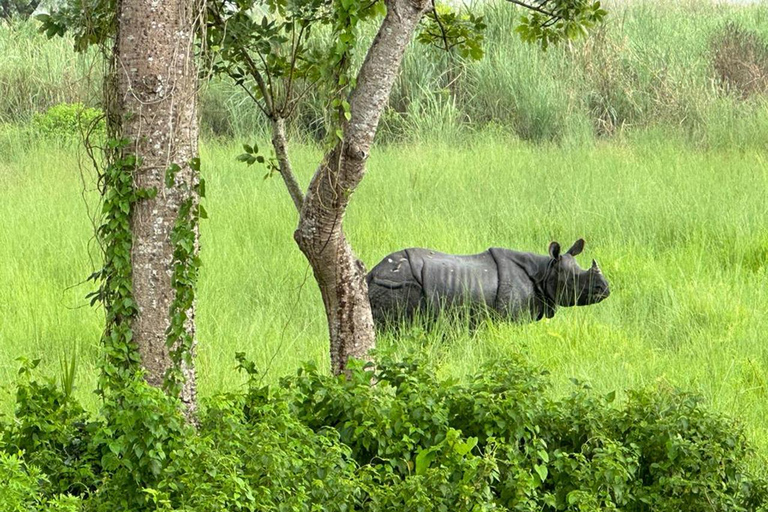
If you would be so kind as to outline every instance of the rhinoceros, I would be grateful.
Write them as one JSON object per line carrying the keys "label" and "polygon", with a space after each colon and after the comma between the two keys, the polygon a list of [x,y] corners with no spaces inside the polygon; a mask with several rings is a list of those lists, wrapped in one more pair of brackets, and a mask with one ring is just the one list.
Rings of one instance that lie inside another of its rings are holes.
{"label": "rhinoceros", "polygon": [[584,240],[580,239],[563,254],[558,242],[551,242],[548,256],[499,248],[491,248],[479,254],[467,255],[454,255],[421,248],[409,248],[388,255],[370,271],[366,278],[374,321],[378,326],[409,319],[417,312],[437,314],[455,306],[479,307],[498,314],[503,318],[517,321],[536,320],[553,317],[557,307],[581,306],[598,303],[610,295],[608,283],[595,260],[589,270],[581,269],[575,258],[584,248]]}

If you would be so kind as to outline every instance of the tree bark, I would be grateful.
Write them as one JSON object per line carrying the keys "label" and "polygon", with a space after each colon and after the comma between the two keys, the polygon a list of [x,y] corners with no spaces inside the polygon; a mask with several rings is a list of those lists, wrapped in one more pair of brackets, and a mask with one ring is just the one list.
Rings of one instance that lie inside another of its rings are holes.
{"label": "tree bark", "polygon": [[400,67],[404,53],[418,22],[428,5],[429,0],[387,0],[387,13],[374,40],[358,75],[356,87],[350,95],[350,119],[343,127],[343,140],[327,154],[311,180],[302,208],[298,227],[294,234],[296,242],[311,264],[322,295],[329,326],[331,366],[333,373],[343,372],[350,357],[365,359],[368,353],[375,345],[375,335],[365,279],[365,266],[356,258],[343,232],[342,222],[350,197],[365,174],[365,164],[383,111]]}
{"label": "tree bark", "polygon": [[[172,367],[166,332],[170,323],[169,310],[176,293],[171,285],[173,246],[170,235],[178,216],[180,206],[187,198],[197,202],[195,186],[199,178],[188,163],[198,155],[197,74],[193,51],[194,33],[193,26],[198,6],[194,0],[121,0],[118,4],[119,25],[117,47],[118,97],[122,119],[122,135],[132,143],[126,150],[140,158],[134,176],[134,186],[140,189],[157,189],[156,197],[137,201],[132,209],[131,228],[133,236],[132,259],[133,295],[139,311],[132,323],[133,338],[138,346],[147,381],[154,386],[162,386],[167,370]],[[191,413],[196,405],[196,384],[194,364],[184,365],[185,382],[180,397]],[[171,187],[165,187],[165,172],[176,163],[180,168]],[[187,330],[194,340],[194,305],[188,313]]]}

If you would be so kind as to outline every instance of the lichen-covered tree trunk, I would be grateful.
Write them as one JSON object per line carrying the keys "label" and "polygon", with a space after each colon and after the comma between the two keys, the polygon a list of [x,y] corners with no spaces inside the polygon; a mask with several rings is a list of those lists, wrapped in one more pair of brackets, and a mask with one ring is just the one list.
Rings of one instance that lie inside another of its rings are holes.
{"label": "lichen-covered tree trunk", "polygon": [[365,268],[354,254],[343,232],[342,222],[350,197],[364,176],[365,166],[381,115],[385,107],[407,46],[418,22],[428,5],[428,0],[388,0],[386,16],[370,48],[357,78],[357,84],[349,99],[351,117],[343,127],[343,140],[326,155],[312,178],[301,208],[299,225],[293,237],[311,264],[322,295],[329,326],[331,366],[334,373],[343,372],[350,357],[365,359],[375,344],[375,335],[365,279]]}
{"label": "lichen-covered tree trunk", "polygon": [[[171,233],[183,203],[191,198],[197,202],[195,188],[198,178],[190,163],[197,156],[198,125],[196,105],[197,75],[193,49],[194,35],[193,25],[198,7],[196,0],[119,0],[118,5],[117,75],[122,136],[131,142],[127,150],[139,159],[134,176],[134,187],[158,191],[154,197],[137,201],[132,209],[131,228],[133,237],[132,258],[133,296],[139,312],[132,322],[133,339],[138,346],[148,382],[160,387],[172,362],[166,342],[170,318],[169,312],[175,295],[172,279],[174,246],[171,239]],[[180,396],[191,412],[195,408],[196,388],[194,364],[183,364],[184,384]],[[187,312],[186,330],[194,341],[194,304]],[[166,171],[177,166],[172,186],[166,186]],[[198,243],[195,227],[194,245]]]}

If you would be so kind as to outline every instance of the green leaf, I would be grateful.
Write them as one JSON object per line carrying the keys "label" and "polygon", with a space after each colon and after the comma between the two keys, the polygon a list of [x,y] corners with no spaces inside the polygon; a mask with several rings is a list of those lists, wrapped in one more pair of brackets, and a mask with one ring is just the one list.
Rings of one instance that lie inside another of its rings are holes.
{"label": "green leaf", "polygon": [[425,474],[431,463],[436,456],[436,447],[431,447],[433,448],[424,449],[420,451],[417,455],[415,460],[416,472],[417,475],[421,475]]}
{"label": "green leaf", "polygon": [[121,448],[121,446],[117,441],[113,441],[108,443],[108,447],[113,454],[115,455],[119,455]]}
{"label": "green leaf", "polygon": [[455,450],[459,455],[463,456],[470,452],[478,443],[478,437],[470,437],[464,442],[456,444]]}
{"label": "green leaf", "polygon": [[179,165],[174,163],[166,170],[165,177],[165,184],[166,188],[172,188],[175,183],[175,175],[182,169]]}
{"label": "green leaf", "polygon": [[239,154],[236,158],[237,161],[243,162],[250,166],[251,165],[256,162],[256,158],[252,155],[247,153]]}

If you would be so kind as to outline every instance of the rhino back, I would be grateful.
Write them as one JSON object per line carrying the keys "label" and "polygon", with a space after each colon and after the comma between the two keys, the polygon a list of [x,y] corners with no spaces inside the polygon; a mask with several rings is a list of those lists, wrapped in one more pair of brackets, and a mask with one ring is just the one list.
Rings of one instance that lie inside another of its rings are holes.
{"label": "rhino back", "polygon": [[498,277],[495,259],[488,251],[473,255],[452,255],[424,249],[408,249],[407,253],[415,276],[420,281],[426,302],[443,307],[464,303],[483,304],[494,308],[498,284]]}

